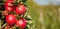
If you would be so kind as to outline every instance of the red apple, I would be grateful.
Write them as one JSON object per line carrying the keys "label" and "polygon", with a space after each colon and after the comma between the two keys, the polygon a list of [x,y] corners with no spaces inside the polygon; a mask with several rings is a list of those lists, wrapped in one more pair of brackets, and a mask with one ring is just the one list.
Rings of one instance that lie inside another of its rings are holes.
{"label": "red apple", "polygon": [[14,11],[13,7],[6,7],[5,10],[6,11],[10,12]]}
{"label": "red apple", "polygon": [[9,2],[6,2],[5,5],[5,7],[13,6],[13,4]]}
{"label": "red apple", "polygon": [[21,15],[25,14],[26,10],[26,7],[25,6],[20,4],[18,7],[17,6],[15,12],[16,10],[16,14],[20,14]]}
{"label": "red apple", "polygon": [[12,14],[10,14],[5,17],[6,21],[9,25],[14,25],[16,22],[16,17]]}
{"label": "red apple", "polygon": [[5,2],[12,2],[13,4],[14,0],[8,0]]}
{"label": "red apple", "polygon": [[27,27],[26,26],[26,20],[24,18],[20,18],[16,23],[16,26],[23,28]]}

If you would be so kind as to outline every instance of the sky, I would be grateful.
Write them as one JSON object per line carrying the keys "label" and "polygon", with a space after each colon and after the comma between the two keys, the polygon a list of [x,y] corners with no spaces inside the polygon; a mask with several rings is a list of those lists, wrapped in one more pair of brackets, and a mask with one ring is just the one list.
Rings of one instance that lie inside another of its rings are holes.
{"label": "sky", "polygon": [[37,4],[46,5],[48,5],[50,3],[53,5],[60,5],[60,0],[34,0]]}

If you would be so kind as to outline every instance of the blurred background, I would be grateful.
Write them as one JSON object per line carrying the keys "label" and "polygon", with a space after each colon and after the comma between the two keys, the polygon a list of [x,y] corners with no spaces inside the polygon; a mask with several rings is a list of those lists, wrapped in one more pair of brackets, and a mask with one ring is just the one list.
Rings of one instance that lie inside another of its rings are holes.
{"label": "blurred background", "polygon": [[[60,29],[60,0],[27,0],[26,3],[27,7],[28,5],[29,14],[31,17],[34,24],[33,23],[34,26],[31,28],[30,29]],[[1,7],[1,6],[0,5],[0,7]],[[1,16],[1,15],[0,14],[0,16]],[[31,25],[31,26],[32,26],[33,25]],[[35,25],[35,28],[34,27]]]}
{"label": "blurred background", "polygon": [[60,29],[60,0],[27,0],[27,5],[29,6],[30,10],[31,16],[33,19],[35,23],[37,29]]}

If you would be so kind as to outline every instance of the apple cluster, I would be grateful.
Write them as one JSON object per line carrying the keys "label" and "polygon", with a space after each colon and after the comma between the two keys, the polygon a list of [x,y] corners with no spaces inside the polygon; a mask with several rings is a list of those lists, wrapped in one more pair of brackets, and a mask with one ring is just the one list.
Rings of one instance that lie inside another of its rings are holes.
{"label": "apple cluster", "polygon": [[20,15],[24,15],[26,12],[26,7],[21,3],[17,6],[15,7],[14,3],[13,5],[14,1],[15,0],[6,0],[5,5],[4,3],[5,9],[3,13],[3,14],[5,18],[6,23],[11,26],[16,25],[16,26],[21,28],[24,29],[25,28],[27,23],[26,24],[26,19],[24,17],[20,17],[17,21],[16,17],[17,18],[15,15],[15,14],[11,14],[9,13],[15,11],[15,13]]}

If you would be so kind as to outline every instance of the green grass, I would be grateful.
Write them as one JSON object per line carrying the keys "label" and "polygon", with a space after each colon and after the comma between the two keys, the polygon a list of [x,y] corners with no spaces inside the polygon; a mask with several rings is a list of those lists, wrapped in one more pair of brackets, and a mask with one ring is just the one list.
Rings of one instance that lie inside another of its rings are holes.
{"label": "green grass", "polygon": [[29,13],[33,19],[32,20],[35,24],[36,25],[36,29],[42,29],[43,28],[39,18],[40,16],[40,11],[42,7],[43,13],[43,17],[44,23],[45,27],[44,25],[45,29],[60,29],[60,22],[58,21],[59,19],[58,18],[58,14],[57,10],[55,6],[51,6],[45,7],[47,6],[41,7],[32,1],[30,1],[28,0],[27,3],[27,4],[29,8],[30,9],[28,9],[30,13]]}

